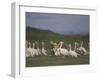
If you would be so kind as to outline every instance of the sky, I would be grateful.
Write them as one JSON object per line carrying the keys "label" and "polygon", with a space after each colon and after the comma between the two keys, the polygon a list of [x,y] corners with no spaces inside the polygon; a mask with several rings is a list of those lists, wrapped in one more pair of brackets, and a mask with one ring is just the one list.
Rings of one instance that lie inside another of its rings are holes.
{"label": "sky", "polygon": [[89,32],[89,15],[83,15],[69,14],[61,14],[47,13],[38,13],[30,12],[26,12],[25,17],[26,15],[26,27],[30,27],[28,26],[35,28],[37,28],[45,30],[49,30],[53,32],[55,32],[61,34],[66,34],[64,35],[69,34],[84,34],[82,35],[90,33]]}

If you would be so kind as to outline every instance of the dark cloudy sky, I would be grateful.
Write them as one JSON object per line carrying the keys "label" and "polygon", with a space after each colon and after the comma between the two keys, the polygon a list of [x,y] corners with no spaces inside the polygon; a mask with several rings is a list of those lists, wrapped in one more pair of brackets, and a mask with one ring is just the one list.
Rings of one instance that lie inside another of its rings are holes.
{"label": "dark cloudy sky", "polygon": [[49,30],[57,33],[64,34],[85,34],[89,33],[89,15],[82,15],[68,14],[60,14],[46,13],[40,13],[26,12],[26,26],[28,26],[41,29],[45,30]]}

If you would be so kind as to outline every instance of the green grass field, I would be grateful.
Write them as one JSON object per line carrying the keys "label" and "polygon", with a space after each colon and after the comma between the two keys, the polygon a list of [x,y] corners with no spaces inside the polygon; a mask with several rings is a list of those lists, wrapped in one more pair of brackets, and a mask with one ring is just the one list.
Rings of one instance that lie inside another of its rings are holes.
{"label": "green grass field", "polygon": [[89,43],[89,34],[83,35],[63,35],[49,31],[50,30],[42,30],[34,28],[27,27],[26,30],[26,40],[31,41],[29,42],[39,41],[37,42],[45,41],[47,44],[50,40],[51,41],[57,42],[62,41],[66,43],[74,43],[76,40],[76,42],[80,42],[81,40],[85,42],[83,43],[87,44],[88,41]]}
{"label": "green grass field", "polygon": [[[27,40],[32,43],[37,40],[40,45],[43,40],[44,41],[46,45],[47,46],[45,46],[49,54],[50,52],[50,43],[48,42],[53,41],[57,43],[60,41],[62,41],[66,44],[70,44],[69,43],[73,45],[71,46],[74,46],[74,42],[78,42],[83,41],[84,43],[83,47],[84,46],[89,52],[89,43],[88,45],[89,41],[89,34],[85,35],[62,35],[46,30],[41,30],[33,28],[27,27],[26,30],[26,40]],[[41,66],[50,66],[65,65],[70,65],[85,64],[89,64],[89,55],[85,55],[87,56],[83,56],[76,58],[69,56],[70,57],[65,56],[67,57],[61,56],[58,57],[54,56],[40,56],[30,57],[26,58],[26,67],[30,67]],[[40,46],[39,44],[40,50],[41,48],[41,44]]]}
{"label": "green grass field", "polygon": [[64,56],[66,57],[62,56],[57,57],[55,56],[41,56],[31,57],[27,57],[26,60],[26,67],[34,67],[39,66],[37,67],[42,66],[52,66],[65,65],[78,65],[85,64],[89,64],[89,55],[85,55],[87,56],[81,56],[77,58],[76,58],[69,56],[70,57]]}

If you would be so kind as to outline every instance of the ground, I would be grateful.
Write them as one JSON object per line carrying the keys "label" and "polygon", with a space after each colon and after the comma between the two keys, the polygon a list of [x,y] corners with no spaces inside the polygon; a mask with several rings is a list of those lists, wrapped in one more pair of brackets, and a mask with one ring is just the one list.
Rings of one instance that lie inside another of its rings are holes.
{"label": "ground", "polygon": [[89,64],[89,55],[83,55],[85,56],[81,56],[77,58],[69,56],[64,56],[66,57],[62,56],[56,56],[58,57],[54,56],[42,56],[28,57],[26,59],[26,67],[31,67],[44,66],[52,66],[65,65],[78,65],[85,64]]}

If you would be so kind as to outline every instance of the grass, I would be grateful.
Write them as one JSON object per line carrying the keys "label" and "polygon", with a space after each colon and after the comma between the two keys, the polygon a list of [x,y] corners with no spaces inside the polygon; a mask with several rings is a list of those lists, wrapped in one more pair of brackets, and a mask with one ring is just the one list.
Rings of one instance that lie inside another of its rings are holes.
{"label": "grass", "polygon": [[56,33],[46,30],[42,30],[28,27],[26,27],[26,40],[30,41],[31,42],[37,41],[40,42],[42,41],[47,42],[52,41],[56,42],[63,41],[66,43],[74,43],[75,41],[80,42],[81,40],[85,42],[85,43],[89,42],[89,34],[85,35],[63,35]]}
{"label": "grass", "polygon": [[39,66],[37,67],[42,66],[52,66],[65,65],[78,65],[85,64],[89,64],[89,55],[84,55],[86,56],[81,56],[77,58],[76,58],[69,56],[64,56],[66,57],[62,56],[57,56],[59,57],[53,56],[42,56],[28,57],[26,59],[26,67],[35,67]]}

